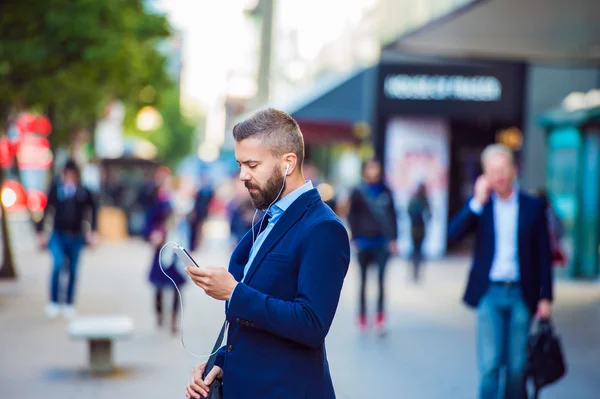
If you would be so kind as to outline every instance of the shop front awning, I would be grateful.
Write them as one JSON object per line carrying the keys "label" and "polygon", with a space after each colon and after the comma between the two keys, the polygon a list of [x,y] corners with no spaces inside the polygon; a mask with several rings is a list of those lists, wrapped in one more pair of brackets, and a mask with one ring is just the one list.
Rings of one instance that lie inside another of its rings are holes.
{"label": "shop front awning", "polygon": [[460,8],[417,29],[402,36],[387,46],[385,50],[396,50],[457,57],[493,58],[530,61],[577,62],[600,64],[600,0],[476,0]]}
{"label": "shop front awning", "polygon": [[319,81],[314,85],[319,88],[312,91],[291,103],[282,104],[282,108],[296,118],[315,121],[321,121],[355,123],[370,120],[374,106],[376,78],[376,67],[370,67],[358,71],[351,74],[332,79],[327,82]]}

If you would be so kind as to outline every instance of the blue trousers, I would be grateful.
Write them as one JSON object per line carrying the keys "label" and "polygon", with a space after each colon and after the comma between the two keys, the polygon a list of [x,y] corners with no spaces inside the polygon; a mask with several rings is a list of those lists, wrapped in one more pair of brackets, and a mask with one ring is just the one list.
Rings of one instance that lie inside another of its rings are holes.
{"label": "blue trousers", "polygon": [[78,262],[81,251],[85,242],[83,234],[70,234],[54,230],[49,241],[49,249],[53,258],[53,267],[51,276],[50,293],[50,298],[52,302],[59,303],[59,293],[61,292],[60,281],[61,272],[64,268],[68,275],[68,280],[66,300],[66,304],[72,305],[74,298]]}
{"label": "blue trousers", "polygon": [[[531,314],[523,299],[519,285],[507,285],[491,284],[477,308],[477,352],[480,377],[479,399],[526,399],[526,394],[523,382],[523,375],[527,357],[527,341],[531,320]],[[501,370],[505,370],[505,386],[501,391],[500,378]],[[499,397],[500,392],[505,393]]]}

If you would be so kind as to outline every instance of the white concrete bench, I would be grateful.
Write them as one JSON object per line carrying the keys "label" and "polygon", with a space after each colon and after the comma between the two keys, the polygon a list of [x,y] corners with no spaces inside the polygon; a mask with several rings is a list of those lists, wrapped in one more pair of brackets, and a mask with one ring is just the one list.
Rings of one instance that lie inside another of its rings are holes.
{"label": "white concrete bench", "polygon": [[89,345],[89,355],[90,371],[96,373],[106,373],[111,371],[113,366],[112,359],[112,341],[116,339],[127,338],[133,333],[133,320],[127,316],[89,316],[87,317],[79,317],[70,322],[68,326],[68,333],[72,339],[84,339],[88,341]]}

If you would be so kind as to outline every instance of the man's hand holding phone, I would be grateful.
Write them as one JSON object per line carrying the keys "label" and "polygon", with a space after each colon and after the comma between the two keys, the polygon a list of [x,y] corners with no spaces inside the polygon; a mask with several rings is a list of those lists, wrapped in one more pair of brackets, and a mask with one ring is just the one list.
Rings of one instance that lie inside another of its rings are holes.
{"label": "man's hand holding phone", "polygon": [[187,265],[185,271],[195,284],[204,290],[206,294],[215,299],[220,300],[230,300],[233,291],[238,283],[228,270],[223,267],[217,266],[208,266],[200,268],[192,265]]}
{"label": "man's hand holding phone", "polygon": [[206,266],[201,268],[184,248],[177,246],[175,252],[186,267],[185,271],[195,284],[204,290],[206,294],[215,299],[220,300],[229,300],[237,283],[234,277],[225,268],[216,266]]}

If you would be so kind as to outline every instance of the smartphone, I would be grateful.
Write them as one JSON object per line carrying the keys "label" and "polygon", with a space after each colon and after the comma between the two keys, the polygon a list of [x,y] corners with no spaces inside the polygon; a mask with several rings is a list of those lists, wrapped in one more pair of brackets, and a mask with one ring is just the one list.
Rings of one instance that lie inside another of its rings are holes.
{"label": "smartphone", "polygon": [[178,245],[176,245],[174,250],[177,255],[184,265],[185,266],[192,264],[196,266],[196,267],[200,267],[199,266],[194,260],[191,256],[186,249]]}

